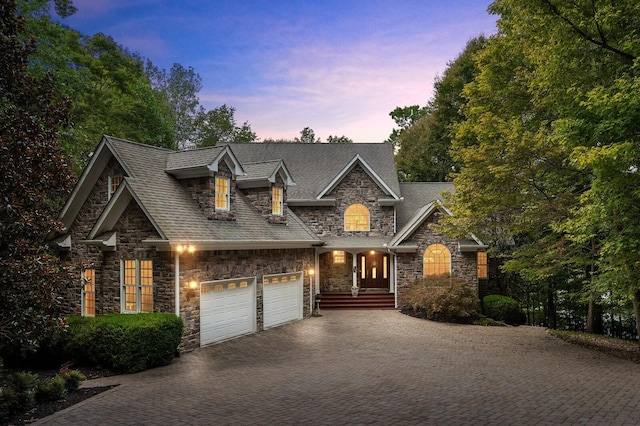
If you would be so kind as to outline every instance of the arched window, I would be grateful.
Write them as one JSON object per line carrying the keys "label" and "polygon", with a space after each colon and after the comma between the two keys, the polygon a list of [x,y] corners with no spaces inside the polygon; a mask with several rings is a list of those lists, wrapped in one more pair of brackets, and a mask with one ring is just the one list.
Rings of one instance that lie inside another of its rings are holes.
{"label": "arched window", "polygon": [[432,244],[425,250],[423,264],[423,273],[424,277],[433,276],[450,275],[451,269],[451,258],[449,250],[443,244]]}
{"label": "arched window", "polygon": [[369,231],[370,227],[369,216],[369,212],[367,208],[362,204],[357,203],[351,205],[346,209],[344,218],[345,220],[345,231]]}

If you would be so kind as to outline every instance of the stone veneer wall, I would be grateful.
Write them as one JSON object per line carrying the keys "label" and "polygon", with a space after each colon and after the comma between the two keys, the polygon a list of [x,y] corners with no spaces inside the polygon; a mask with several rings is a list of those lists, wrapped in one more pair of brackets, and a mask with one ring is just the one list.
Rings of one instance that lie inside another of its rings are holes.
{"label": "stone veneer wall", "polygon": [[[235,219],[236,203],[236,182],[230,170],[224,162],[219,163],[219,170],[212,176],[193,178],[181,179],[180,182],[200,208],[205,216],[211,220],[228,220],[230,221]],[[229,211],[215,210],[215,176],[230,178],[230,207]]]}
{"label": "stone veneer wall", "polygon": [[349,292],[353,282],[353,275],[352,268],[353,256],[351,253],[345,252],[345,264],[334,264],[333,259],[333,252],[327,252],[319,255],[320,285],[321,292],[334,291],[338,291]]}
{"label": "stone veneer wall", "polygon": [[[264,319],[263,312],[263,275],[298,272],[306,273],[314,262],[314,249],[278,249],[274,250],[211,251],[197,252],[193,254],[183,254],[180,259],[181,285],[181,316],[186,324],[181,349],[186,350],[191,350],[200,346],[200,294],[196,291],[188,297],[186,283],[189,278],[196,278],[199,282],[248,277],[256,277],[257,312],[257,331],[263,330]],[[309,309],[310,285],[310,280],[308,276],[303,276],[303,316],[308,317],[311,313]]]}
{"label": "stone veneer wall", "polygon": [[429,245],[439,243],[444,245],[449,249],[451,256],[451,272],[452,276],[462,278],[477,292],[478,290],[477,267],[477,254],[474,252],[467,252],[463,253],[459,251],[457,240],[448,237],[440,234],[433,230],[430,225],[438,222],[437,213],[430,216],[414,233],[410,239],[418,242],[418,248],[417,252],[407,253],[398,253],[396,257],[397,277],[397,292],[400,305],[404,295],[411,284],[419,279],[423,278],[423,259],[425,250]]}
{"label": "stone veneer wall", "polygon": [[[108,188],[109,176],[120,176],[124,178],[126,174],[124,170],[115,159],[111,158],[106,166],[69,229],[69,234],[71,238],[71,251],[61,253],[61,259],[69,263],[74,275],[73,281],[68,284],[62,301],[62,312],[68,315],[81,315],[81,292],[82,288],[81,273],[83,269],[92,268],[96,270],[96,295],[102,290],[104,277],[101,272],[103,261],[103,252],[96,247],[80,243],[80,241],[85,240],[99,216],[108,202]],[[96,311],[104,311],[102,304],[96,303]]]}
{"label": "stone veneer wall", "polygon": [[[271,187],[251,188],[241,190],[251,204],[255,207],[269,223],[286,224],[287,220],[286,213],[287,209],[286,200],[286,187],[283,180],[278,173],[276,181]],[[275,187],[282,188],[283,190],[282,196],[284,201],[282,215],[272,215],[272,188]]]}
{"label": "stone veneer wall", "polygon": [[[291,207],[295,214],[319,236],[392,236],[394,232],[394,212],[393,207],[380,206],[377,199],[388,197],[369,176],[361,166],[357,165],[336,187],[327,197],[336,199],[335,207],[313,207],[301,206]],[[344,231],[344,214],[347,208],[353,203],[361,203],[368,208],[370,216],[370,232],[359,231]]]}

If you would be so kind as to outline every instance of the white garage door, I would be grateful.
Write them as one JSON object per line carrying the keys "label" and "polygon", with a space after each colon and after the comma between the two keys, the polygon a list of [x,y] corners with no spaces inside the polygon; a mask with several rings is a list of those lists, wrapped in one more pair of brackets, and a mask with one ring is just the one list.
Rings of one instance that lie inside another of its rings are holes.
{"label": "white garage door", "polygon": [[263,285],[264,328],[274,327],[295,320],[302,319],[303,315],[303,275],[300,271],[295,273],[272,275],[264,276]]}
{"label": "white garage door", "polygon": [[203,282],[201,286],[201,299],[200,314],[201,328],[200,332],[201,346],[229,339],[256,331],[255,297],[255,278],[243,278],[233,280]]}

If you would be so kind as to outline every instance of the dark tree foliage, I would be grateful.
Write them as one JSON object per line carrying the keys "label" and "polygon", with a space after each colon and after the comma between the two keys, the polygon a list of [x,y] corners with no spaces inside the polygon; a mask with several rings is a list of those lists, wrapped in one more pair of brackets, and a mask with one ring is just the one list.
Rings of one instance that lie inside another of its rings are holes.
{"label": "dark tree foliage", "polygon": [[29,56],[35,52],[35,40],[21,38],[25,20],[17,15],[15,0],[9,0],[0,3],[0,149],[0,255],[0,353],[24,353],[37,348],[38,340],[58,323],[60,308],[60,291],[67,281],[67,273],[56,256],[49,251],[45,241],[48,235],[61,230],[62,224],[55,220],[62,201],[66,198],[73,183],[73,174],[57,140],[57,132],[70,121],[68,100],[56,101],[52,78],[48,76],[37,79],[27,74]]}

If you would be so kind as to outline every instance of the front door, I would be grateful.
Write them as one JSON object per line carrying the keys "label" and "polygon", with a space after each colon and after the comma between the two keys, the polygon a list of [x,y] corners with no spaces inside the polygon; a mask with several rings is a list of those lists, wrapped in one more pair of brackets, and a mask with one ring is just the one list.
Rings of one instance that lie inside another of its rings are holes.
{"label": "front door", "polygon": [[389,257],[386,253],[374,251],[358,254],[358,279],[360,287],[365,288],[384,288],[389,289]]}

